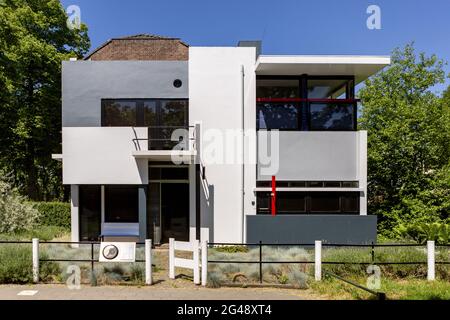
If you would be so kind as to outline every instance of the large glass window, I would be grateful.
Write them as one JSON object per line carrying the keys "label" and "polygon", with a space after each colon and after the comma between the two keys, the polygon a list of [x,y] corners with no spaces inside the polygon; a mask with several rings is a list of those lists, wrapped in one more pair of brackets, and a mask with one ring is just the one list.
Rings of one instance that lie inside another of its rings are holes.
{"label": "large glass window", "polygon": [[302,130],[306,131],[310,130],[323,131],[334,130],[349,131],[356,130],[356,100],[354,100],[354,76],[314,76],[302,75],[300,76],[288,76],[284,79],[278,76],[259,76],[256,83],[257,108],[256,119],[258,129]]}
{"label": "large glass window", "polygon": [[105,222],[137,223],[139,221],[138,198],[138,186],[105,186]]}
{"label": "large glass window", "polygon": [[79,223],[80,241],[98,241],[101,231],[100,227],[101,223],[101,186],[93,185],[80,185],[79,188]]}
{"label": "large glass window", "polygon": [[356,108],[355,104],[341,103],[310,103],[310,130],[355,130],[356,122]]}
{"label": "large glass window", "polygon": [[135,101],[117,100],[103,100],[102,113],[102,126],[137,126],[137,104]]}

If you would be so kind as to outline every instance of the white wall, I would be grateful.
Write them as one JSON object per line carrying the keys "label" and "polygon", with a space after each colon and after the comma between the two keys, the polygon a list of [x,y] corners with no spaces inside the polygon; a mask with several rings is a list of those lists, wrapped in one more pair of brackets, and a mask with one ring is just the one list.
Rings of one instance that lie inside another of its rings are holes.
{"label": "white wall", "polygon": [[[136,137],[143,138],[147,138],[147,128],[135,128],[136,132],[130,127],[63,127],[62,135],[63,147],[63,184],[148,184],[148,162],[145,158],[136,160],[132,155],[132,151],[136,149],[131,139]],[[147,150],[147,141],[140,141],[141,149]]]}
{"label": "white wall", "polygon": [[[244,66],[245,75],[244,82],[245,118],[246,128],[255,130],[255,74],[254,70],[255,62],[255,48],[233,47],[189,47],[189,84],[190,110],[189,119],[191,125],[200,120],[202,133],[210,129],[224,130],[241,128],[242,94],[242,81],[241,66]],[[241,184],[242,166],[238,163],[233,164],[206,164],[206,180],[201,182],[201,210],[202,240],[209,237],[209,241],[220,242],[237,242],[242,241],[242,193]],[[252,202],[256,200],[253,193],[256,177],[256,165],[246,165],[245,174],[246,195],[245,200],[245,212],[252,213],[256,210]],[[201,155],[204,151],[202,142],[200,149]]]}

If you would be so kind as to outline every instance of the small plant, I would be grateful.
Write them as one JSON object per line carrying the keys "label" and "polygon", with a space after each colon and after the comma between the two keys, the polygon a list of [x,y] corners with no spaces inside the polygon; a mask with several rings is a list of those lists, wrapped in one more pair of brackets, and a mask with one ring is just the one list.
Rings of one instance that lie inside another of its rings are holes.
{"label": "small plant", "polygon": [[288,276],[284,274],[281,274],[278,278],[278,282],[281,284],[287,284],[289,280]]}
{"label": "small plant", "polygon": [[130,280],[138,283],[143,281],[144,275],[144,270],[142,266],[135,264],[131,266],[130,271]]}
{"label": "small plant", "polygon": [[207,279],[207,287],[214,288],[219,288],[221,285],[223,281],[221,274],[217,272],[208,272]]}
{"label": "small plant", "polygon": [[221,246],[214,249],[219,252],[232,253],[237,253],[242,252],[244,253],[249,251],[248,247],[244,246]]}
{"label": "small plant", "polygon": [[297,270],[292,270],[287,276],[289,283],[293,284],[294,285],[300,289],[306,289],[308,288],[307,281],[308,278],[306,274]]}

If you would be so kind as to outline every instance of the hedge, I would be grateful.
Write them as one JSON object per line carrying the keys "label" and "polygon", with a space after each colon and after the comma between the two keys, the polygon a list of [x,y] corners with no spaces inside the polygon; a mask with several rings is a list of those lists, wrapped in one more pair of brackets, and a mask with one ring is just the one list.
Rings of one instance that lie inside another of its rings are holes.
{"label": "hedge", "polygon": [[39,224],[46,226],[57,226],[67,228],[69,229],[71,224],[71,220],[70,203],[60,202],[33,202],[34,207],[40,212]]}

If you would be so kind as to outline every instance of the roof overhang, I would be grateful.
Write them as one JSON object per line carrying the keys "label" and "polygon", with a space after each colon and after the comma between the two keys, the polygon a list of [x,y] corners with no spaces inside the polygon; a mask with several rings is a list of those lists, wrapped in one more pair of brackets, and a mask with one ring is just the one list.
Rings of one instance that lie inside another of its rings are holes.
{"label": "roof overhang", "polygon": [[260,55],[256,63],[256,75],[299,75],[303,74],[314,75],[347,75],[355,76],[356,83],[363,81],[390,64],[391,60],[389,56],[361,56],[339,55]]}

